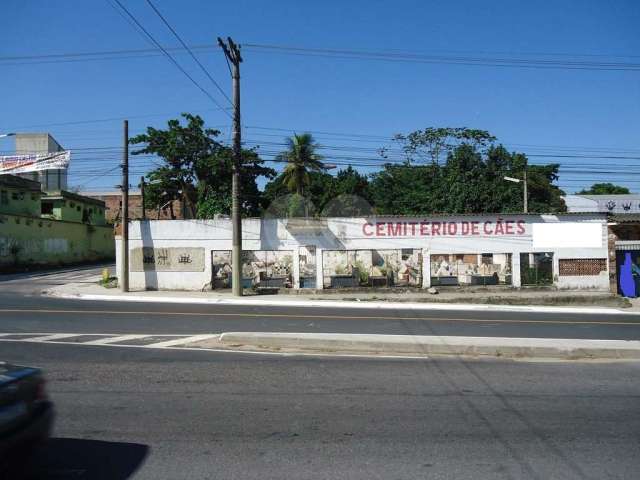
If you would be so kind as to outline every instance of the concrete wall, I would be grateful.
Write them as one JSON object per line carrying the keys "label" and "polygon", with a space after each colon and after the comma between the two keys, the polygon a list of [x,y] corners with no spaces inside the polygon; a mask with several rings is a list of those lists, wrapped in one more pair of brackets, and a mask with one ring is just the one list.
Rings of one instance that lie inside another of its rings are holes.
{"label": "concrete wall", "polygon": [[75,223],[12,215],[0,215],[0,270],[7,270],[16,266],[41,265],[60,265],[114,258],[115,248],[112,228],[107,226],[94,226]]}
{"label": "concrete wall", "polygon": [[[421,217],[334,218],[314,220],[296,219],[243,219],[243,250],[285,250],[293,252],[293,284],[298,285],[299,258],[301,247],[315,247],[317,286],[324,284],[323,265],[323,251],[328,250],[381,250],[414,249],[422,252],[422,287],[429,287],[431,256],[441,254],[512,254],[513,287],[520,287],[520,271],[519,256],[521,252],[552,252],[554,256],[554,284],[560,288],[588,288],[608,290],[608,273],[571,278],[558,276],[558,260],[563,259],[592,258],[604,259],[608,257],[606,220],[604,215],[491,215],[436,217],[429,218]],[[203,249],[204,265],[197,264],[180,265],[180,270],[150,268],[130,274],[130,289],[160,289],[199,290],[207,287],[212,280],[211,251],[231,250],[231,222],[227,219],[199,220],[130,222],[130,250],[146,247],[154,249],[175,249],[159,253],[168,258],[180,258],[180,249],[196,248]],[[564,238],[561,234],[541,242],[534,232],[536,224],[561,224],[580,231],[579,225],[592,224],[587,238]]]}

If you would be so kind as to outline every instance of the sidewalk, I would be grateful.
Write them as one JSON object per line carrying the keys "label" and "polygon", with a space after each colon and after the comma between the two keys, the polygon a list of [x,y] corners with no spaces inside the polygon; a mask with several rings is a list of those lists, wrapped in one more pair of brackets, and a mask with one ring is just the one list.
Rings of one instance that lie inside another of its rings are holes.
{"label": "sidewalk", "polygon": [[443,310],[489,310],[559,312],[569,313],[640,314],[640,305],[626,300],[608,293],[585,291],[526,290],[446,290],[434,295],[425,291],[389,292],[360,292],[322,291],[299,294],[256,295],[252,292],[241,298],[233,297],[230,291],[141,291],[122,293],[116,288],[105,288],[96,283],[70,283],[49,288],[44,293],[52,297],[101,301],[119,301],[200,304],[210,304],[344,308]]}

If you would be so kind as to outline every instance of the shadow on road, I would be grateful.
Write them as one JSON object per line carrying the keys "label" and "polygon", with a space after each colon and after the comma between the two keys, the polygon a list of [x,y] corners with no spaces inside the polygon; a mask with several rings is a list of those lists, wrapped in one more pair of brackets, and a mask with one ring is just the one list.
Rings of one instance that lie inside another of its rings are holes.
{"label": "shadow on road", "polygon": [[67,438],[52,438],[37,451],[26,463],[22,461],[14,465],[6,478],[25,480],[61,480],[65,479],[82,480],[125,480],[131,478],[134,473],[141,465],[147,456],[149,447],[142,444]]}

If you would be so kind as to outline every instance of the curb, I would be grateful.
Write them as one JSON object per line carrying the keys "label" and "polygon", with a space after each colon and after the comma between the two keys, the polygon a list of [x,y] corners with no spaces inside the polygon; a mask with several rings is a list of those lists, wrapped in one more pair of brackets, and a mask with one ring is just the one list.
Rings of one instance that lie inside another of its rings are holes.
{"label": "curb", "polygon": [[326,352],[350,352],[389,355],[452,355],[569,360],[587,359],[636,360],[640,359],[640,341],[523,338],[440,336],[383,335],[367,334],[298,333],[246,332],[227,332],[220,335],[218,342],[229,347],[254,347],[279,350]]}
{"label": "curb", "polygon": [[79,300],[130,302],[189,304],[205,304],[228,305],[257,306],[303,307],[373,309],[386,310],[409,310],[472,311],[488,311],[548,313],[589,314],[640,315],[638,312],[627,312],[619,309],[608,307],[579,307],[531,306],[457,303],[391,302],[353,301],[345,300],[341,301],[325,300],[284,300],[241,298],[215,298],[175,297],[171,296],[155,297],[139,295],[129,295],[75,294],[52,292],[45,292],[49,297]]}

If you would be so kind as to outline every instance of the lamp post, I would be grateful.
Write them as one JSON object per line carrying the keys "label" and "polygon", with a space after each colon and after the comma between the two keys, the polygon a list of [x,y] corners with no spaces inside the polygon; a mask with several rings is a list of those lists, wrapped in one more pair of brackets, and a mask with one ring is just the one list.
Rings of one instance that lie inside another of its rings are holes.
{"label": "lamp post", "polygon": [[524,173],[524,179],[518,179],[513,177],[503,176],[504,180],[516,183],[523,183],[523,211],[525,214],[528,213],[528,197],[527,184],[527,180],[526,167]]}

